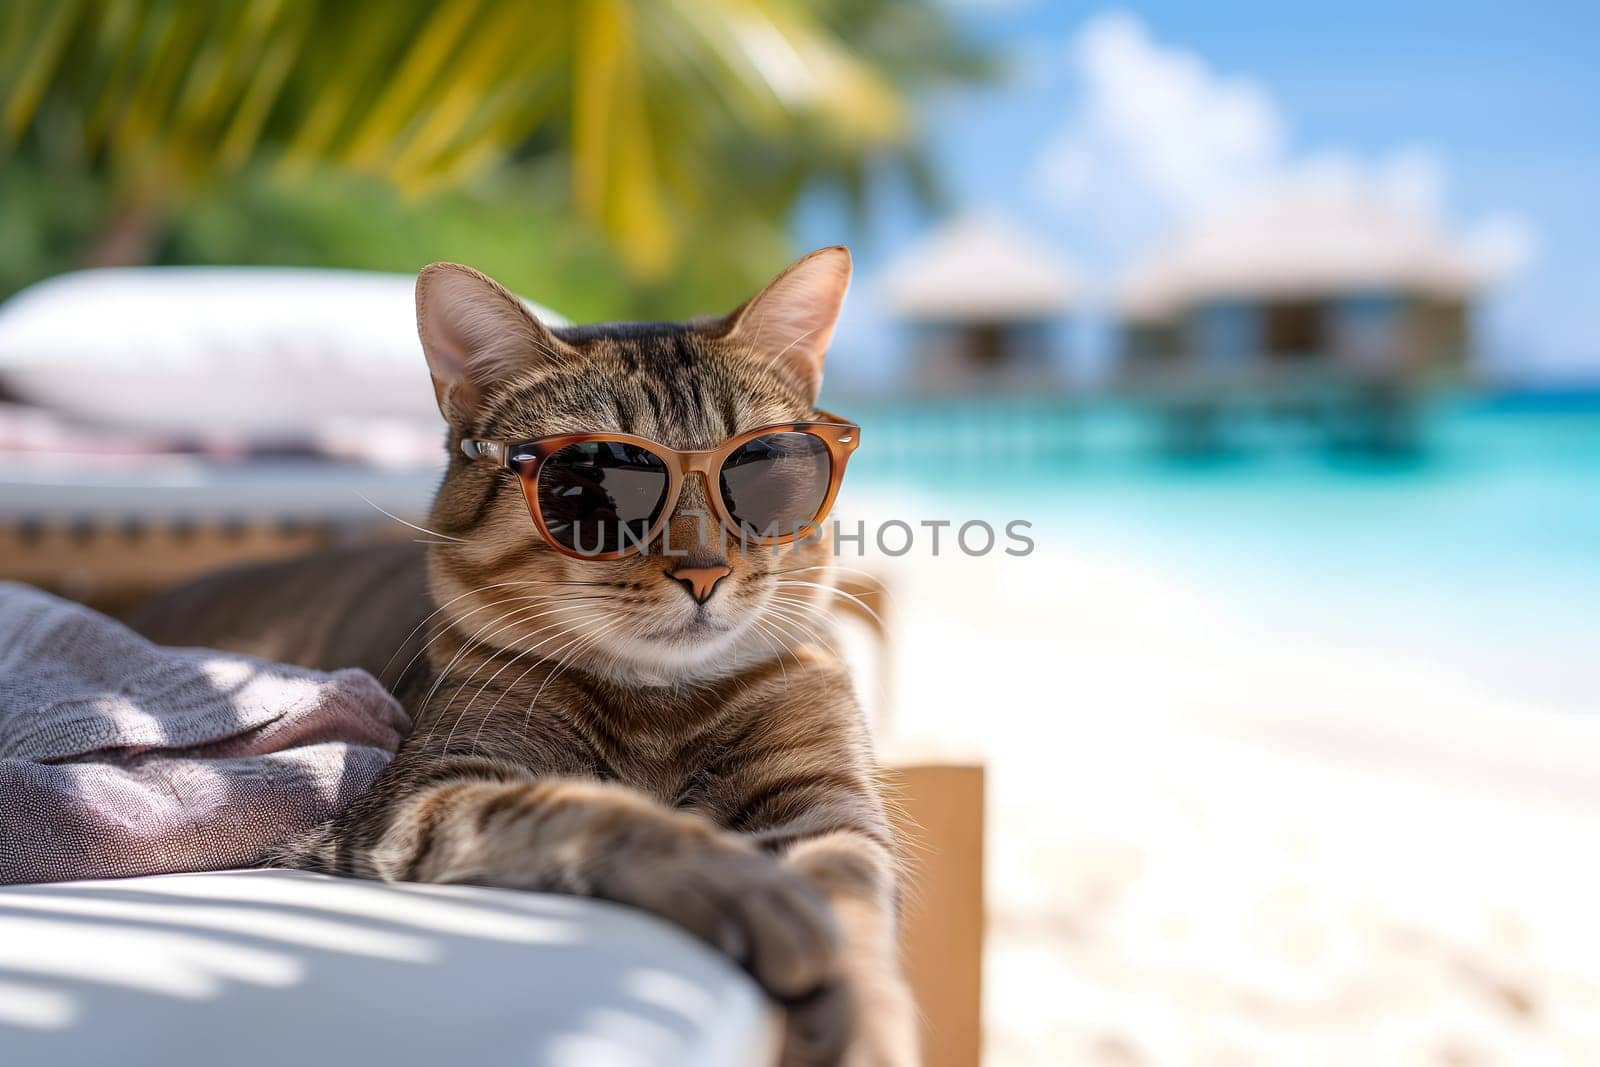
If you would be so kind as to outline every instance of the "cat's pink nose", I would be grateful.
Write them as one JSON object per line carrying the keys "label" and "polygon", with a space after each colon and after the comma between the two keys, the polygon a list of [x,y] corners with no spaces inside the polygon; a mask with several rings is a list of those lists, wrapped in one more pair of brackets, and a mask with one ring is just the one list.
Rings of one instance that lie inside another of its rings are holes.
{"label": "cat's pink nose", "polygon": [[731,567],[726,564],[688,565],[679,566],[667,572],[670,577],[681,583],[690,594],[698,603],[703,604],[709,599],[718,583],[731,572]]}

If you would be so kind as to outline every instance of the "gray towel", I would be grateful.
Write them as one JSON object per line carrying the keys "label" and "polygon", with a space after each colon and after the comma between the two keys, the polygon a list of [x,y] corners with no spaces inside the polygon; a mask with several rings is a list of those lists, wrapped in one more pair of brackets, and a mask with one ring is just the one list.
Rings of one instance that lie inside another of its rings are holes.
{"label": "gray towel", "polygon": [[249,866],[285,838],[326,819],[366,789],[391,758],[408,725],[404,713],[373,677],[356,669],[322,673],[227,653],[156,646],[108,617],[25,586],[0,582],[0,884],[128,876]]}

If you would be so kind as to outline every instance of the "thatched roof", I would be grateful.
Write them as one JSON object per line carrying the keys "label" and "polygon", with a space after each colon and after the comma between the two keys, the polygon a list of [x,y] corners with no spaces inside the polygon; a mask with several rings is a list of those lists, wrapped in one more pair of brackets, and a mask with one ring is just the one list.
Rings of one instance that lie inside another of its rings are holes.
{"label": "thatched roof", "polygon": [[1031,320],[1058,317],[1069,308],[1078,289],[1075,273],[1052,252],[1009,223],[997,218],[969,216],[943,225],[912,247],[890,268],[885,280],[890,305],[900,317],[913,320],[959,322]]}
{"label": "thatched roof", "polygon": [[1490,281],[1489,266],[1430,219],[1350,188],[1313,188],[1285,189],[1243,203],[1201,222],[1132,273],[1121,288],[1118,303],[1125,318],[1154,319],[1201,300],[1224,298],[1311,297],[1353,292],[1402,291],[1447,298],[1469,296]]}

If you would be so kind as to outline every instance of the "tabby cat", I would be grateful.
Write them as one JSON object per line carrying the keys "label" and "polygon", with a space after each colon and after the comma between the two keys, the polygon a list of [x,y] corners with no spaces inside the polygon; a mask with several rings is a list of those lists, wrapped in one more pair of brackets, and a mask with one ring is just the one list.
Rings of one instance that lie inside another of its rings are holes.
{"label": "tabby cat", "polygon": [[730,538],[708,515],[710,481],[689,472],[659,538],[623,559],[579,559],[555,550],[535,529],[515,471],[484,458],[475,440],[524,441],[565,433],[626,433],[679,450],[710,450],[748,429],[825,418],[814,408],[825,356],[851,273],[848,250],[837,246],[806,255],[730,315],[690,322],[549,327],[497,282],[463,265],[432,264],[417,282],[419,332],[448,434],[449,461],[422,546],[364,547],[214,575],[143,606],[128,621],[157,641],[229,648],[319,668],[364,666],[393,686],[412,717],[414,730],[374,788],[337,818],[284,847],[279,863],[327,873],[394,880],[469,883],[586,895],[637,906],[679,925],[743,965],[787,1011],[784,1063],[914,1064],[916,1013],[896,961],[897,858],[862,714],[845,670],[823,640],[833,546],[825,539],[775,548]]}

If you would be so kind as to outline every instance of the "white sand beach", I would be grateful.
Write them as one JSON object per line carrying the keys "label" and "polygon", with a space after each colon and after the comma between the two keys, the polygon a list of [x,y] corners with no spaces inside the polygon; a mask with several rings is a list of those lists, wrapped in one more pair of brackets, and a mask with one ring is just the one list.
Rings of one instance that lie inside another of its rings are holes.
{"label": "white sand beach", "polygon": [[1600,861],[1600,716],[1596,704],[1527,703],[1475,676],[1470,663],[1400,657],[1379,648],[1263,628],[1230,604],[1145,565],[1074,551],[1020,561],[910,558],[892,564],[897,672],[894,734],[985,755],[990,769],[986,1062],[992,1067],[1074,1064],[1560,1064],[1600,1062]]}

